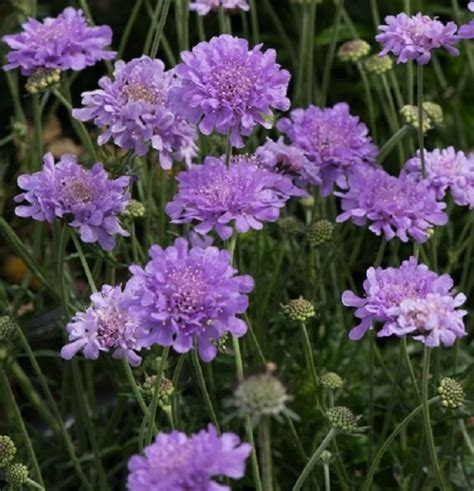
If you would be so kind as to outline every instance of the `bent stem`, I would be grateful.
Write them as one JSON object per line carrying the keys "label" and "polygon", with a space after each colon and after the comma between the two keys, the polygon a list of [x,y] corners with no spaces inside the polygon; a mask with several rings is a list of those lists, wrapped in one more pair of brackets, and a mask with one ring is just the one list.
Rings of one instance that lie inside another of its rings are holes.
{"label": "bent stem", "polygon": [[328,433],[317,449],[314,453],[309,461],[298,478],[295,484],[292,489],[292,491],[297,491],[301,489],[304,483],[313,469],[317,462],[321,454],[327,447],[335,437],[337,433],[336,429],[332,428]]}
{"label": "bent stem", "polygon": [[438,460],[431,423],[430,417],[428,395],[428,383],[430,368],[431,349],[426,345],[424,349],[422,382],[422,408],[426,439],[432,463],[438,484],[441,490],[447,490],[448,487],[446,482]]}

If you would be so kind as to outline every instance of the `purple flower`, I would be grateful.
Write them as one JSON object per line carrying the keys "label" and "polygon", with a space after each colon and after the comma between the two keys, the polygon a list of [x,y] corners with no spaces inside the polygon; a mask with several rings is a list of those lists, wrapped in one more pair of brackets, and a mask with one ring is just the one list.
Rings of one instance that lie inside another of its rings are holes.
{"label": "purple flower", "polygon": [[250,7],[249,6],[246,0],[193,0],[190,4],[190,10],[195,12],[199,15],[203,16],[206,15],[212,11],[217,10],[222,6],[224,10],[235,10],[239,9],[243,11],[248,11]]}
{"label": "purple flower", "polygon": [[140,350],[136,337],[138,325],[129,315],[124,303],[124,297],[121,286],[114,286],[104,285],[100,292],[91,295],[91,306],[84,312],[77,312],[72,320],[66,327],[69,335],[69,343],[62,348],[61,353],[62,358],[69,360],[76,355],[79,351],[83,351],[86,358],[91,359],[97,359],[100,353],[114,350],[113,357],[127,359],[132,366],[138,366],[141,362],[141,357],[134,352]]}
{"label": "purple flower", "polygon": [[295,145],[286,145],[283,141],[283,137],[276,141],[268,139],[265,144],[257,149],[255,153],[258,158],[262,161],[263,165],[276,172],[291,177],[298,185],[303,186],[307,184],[318,185],[322,183],[319,173],[319,167],[315,166],[306,156],[304,151]]}
{"label": "purple flower", "polygon": [[169,433],[159,433],[156,437],[155,442],[144,449],[144,456],[135,455],[130,458],[128,465],[129,474],[126,487],[130,491],[181,491],[185,490],[202,491],[230,491],[231,487],[216,483],[213,478],[219,476],[224,476],[234,479],[241,479],[245,473],[245,462],[251,452],[251,445],[241,442],[237,435],[230,433],[223,433],[220,437],[214,426],[209,425],[207,429],[188,437],[185,433],[177,431]]}
{"label": "purple flower", "polygon": [[236,147],[244,146],[242,136],[250,136],[257,123],[269,129],[272,124],[267,120],[273,115],[272,109],[287,110],[290,106],[290,101],[286,96],[290,75],[288,71],[282,69],[276,62],[276,52],[272,48],[262,53],[260,44],[249,51],[247,40],[227,35],[212,38],[209,42],[202,42],[193,48],[192,52],[182,52],[181,57],[183,62],[176,67],[176,72],[183,85],[173,90],[177,106],[184,116],[194,123],[199,123],[200,130],[206,135],[210,135],[213,131],[230,136],[231,144]]}
{"label": "purple flower", "polygon": [[222,240],[229,239],[233,233],[233,222],[238,233],[244,233],[251,229],[259,230],[263,228],[263,222],[273,222],[278,219],[280,211],[291,196],[306,196],[305,192],[294,185],[289,177],[275,173],[265,168],[258,157],[234,157],[227,168],[223,158],[207,157],[203,165],[195,166],[188,170],[180,173],[177,178],[179,185],[177,194],[165,208],[173,223],[189,223],[195,220],[200,222],[194,229],[201,234],[206,234],[214,229]]}
{"label": "purple flower", "polygon": [[446,25],[435,18],[433,19],[420,13],[413,16],[409,16],[405,13],[401,13],[396,16],[387,16],[385,19],[386,25],[379,26],[380,34],[376,35],[376,40],[383,44],[384,47],[379,56],[384,56],[391,52],[398,57],[397,63],[405,63],[411,60],[415,60],[420,64],[427,64],[431,59],[431,51],[438,48],[444,48],[452,55],[459,55],[459,50],[453,46],[460,40],[456,33],[458,28],[454,22],[448,22]]}
{"label": "purple flower", "polygon": [[[464,152],[457,151],[452,147],[449,148],[440,150],[436,149],[430,152],[425,150],[424,154],[425,158],[426,179],[429,183],[429,187],[435,191],[437,199],[440,200],[444,198],[449,188],[455,203],[461,206],[467,206],[474,209],[474,157],[467,157]],[[417,182],[423,180],[421,160],[418,152],[416,157],[409,160],[402,171]]]}
{"label": "purple flower", "polygon": [[[459,28],[459,36],[464,39],[473,39],[474,37],[474,20],[470,20],[472,21],[468,24],[464,25]],[[469,10],[474,13],[474,2],[470,2],[468,5]]]}
{"label": "purple flower", "polygon": [[368,220],[371,224],[368,229],[377,235],[383,234],[388,241],[397,236],[402,242],[407,242],[410,235],[417,243],[423,243],[428,239],[430,229],[435,225],[445,225],[449,218],[443,210],[447,205],[436,200],[435,193],[429,187],[428,182],[424,181],[417,183],[403,174],[398,177],[391,176],[383,170],[368,167],[355,169],[349,179],[349,189],[345,194],[339,191],[336,195],[342,197],[342,206],[343,212],[336,218],[339,223],[351,219],[353,223],[359,226],[364,226]]}
{"label": "purple flower", "polygon": [[124,211],[130,200],[130,194],[124,189],[129,185],[130,179],[127,175],[114,180],[109,178],[101,163],[96,163],[91,170],[87,170],[77,163],[77,157],[71,154],[66,154],[62,156],[59,162],[55,164],[53,155],[49,153],[44,156],[44,165],[42,170],[31,175],[21,175],[18,179],[18,186],[25,191],[15,197],[15,201],[19,203],[26,201],[26,205],[17,206],[14,213],[21,217],[31,217],[36,220],[51,222],[56,218],[72,218],[68,225],[79,229],[80,237],[83,242],[90,243],[98,242],[106,250],[112,250],[115,246],[115,234],[128,236],[127,232],[120,226],[117,215]]}
{"label": "purple flower", "polygon": [[144,56],[126,63],[120,60],[115,64],[114,79],[104,76],[99,82],[100,89],[84,93],[82,97],[83,109],[73,109],[73,116],[82,121],[94,120],[95,125],[106,130],[98,139],[99,146],[111,140],[121,148],[132,149],[139,156],[145,155],[151,147],[160,152],[160,161],[162,168],[171,169],[172,159],[183,160],[189,165],[196,152],[196,128],[174,112],[170,103],[170,91],[180,85],[173,70],[165,71],[163,61]]}
{"label": "purple flower", "polygon": [[30,17],[23,25],[23,32],[13,35],[4,36],[3,40],[12,50],[7,55],[8,64],[4,66],[4,70],[9,70],[19,67],[24,75],[30,75],[40,68],[79,71],[102,60],[111,60],[117,53],[103,49],[111,44],[112,36],[112,31],[109,26],[89,27],[82,11],[68,7],[56,18],[45,18],[42,23]]}
{"label": "purple flower", "polygon": [[196,341],[201,359],[208,362],[216,356],[217,350],[213,343],[229,332],[236,336],[245,335],[247,328],[245,322],[235,316],[245,313],[248,306],[248,294],[253,288],[253,279],[249,276],[236,276],[237,272],[230,264],[230,253],[215,247],[189,247],[186,239],[177,239],[174,245],[164,250],[156,245],[151,247],[149,252],[151,259],[144,268],[137,266],[131,266],[132,277],[127,284],[128,306],[129,312],[140,324],[139,340],[142,346],[148,347],[156,343],[162,346],[171,346],[179,353],[189,352]]}
{"label": "purple flower", "polygon": [[351,116],[349,106],[345,103],[338,103],[332,108],[322,109],[312,105],[305,109],[297,109],[291,112],[291,119],[285,118],[278,122],[278,129],[286,134],[292,143],[302,149],[310,161],[319,169],[322,182],[321,192],[323,196],[329,195],[335,183],[344,188],[348,173],[352,167],[363,164],[374,164],[378,150],[368,134],[368,130],[358,117]]}
{"label": "purple flower", "polygon": [[382,323],[382,328],[377,335],[382,336],[414,334],[414,339],[424,342],[430,346],[437,346],[441,342],[446,345],[452,344],[453,338],[465,335],[462,322],[465,311],[455,311],[455,308],[464,303],[465,297],[461,294],[455,295],[450,291],[453,286],[453,279],[446,274],[440,276],[429,270],[426,265],[418,264],[416,258],[412,257],[404,261],[399,268],[368,268],[367,277],[363,284],[364,294],[362,298],[357,296],[351,291],[345,291],[342,296],[342,303],[346,306],[356,308],[355,315],[362,322],[350,331],[349,338],[354,341],[362,338],[368,330],[373,328],[375,322]]}

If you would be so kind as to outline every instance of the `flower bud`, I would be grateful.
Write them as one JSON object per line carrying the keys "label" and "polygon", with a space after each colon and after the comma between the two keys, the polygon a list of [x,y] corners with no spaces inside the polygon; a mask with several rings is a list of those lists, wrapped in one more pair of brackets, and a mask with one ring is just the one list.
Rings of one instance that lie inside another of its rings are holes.
{"label": "flower bud", "polygon": [[444,115],[443,110],[441,106],[435,103],[427,101],[428,102],[424,102],[422,106],[425,112],[435,125],[440,126],[444,123]]}
{"label": "flower bud", "polygon": [[327,389],[334,390],[339,389],[343,384],[343,380],[337,373],[333,372],[328,372],[321,377],[320,381],[322,386]]}
{"label": "flower bud", "polygon": [[[158,393],[158,404],[162,409],[171,405],[171,399],[174,393],[174,386],[171,380],[167,379],[166,377],[162,376]],[[152,400],[155,388],[156,380],[157,375],[152,375],[147,377],[141,386],[141,389],[145,397],[148,401]]]}
{"label": "flower bud", "polygon": [[343,62],[347,62],[356,63],[369,54],[371,48],[369,44],[365,41],[360,39],[349,41],[342,44],[339,49],[337,55],[338,59]]}
{"label": "flower bud", "polygon": [[334,229],[334,225],[328,220],[323,219],[317,221],[309,226],[308,230],[306,232],[306,238],[308,242],[312,247],[316,247],[321,245],[331,240]]}
{"label": "flower bud", "polygon": [[333,454],[329,451],[328,450],[324,450],[321,454],[319,458],[320,462],[325,465],[331,463],[334,458]]}
{"label": "flower bud", "polygon": [[393,60],[389,55],[383,56],[375,55],[366,60],[364,65],[368,73],[376,75],[381,75],[393,69]]}
{"label": "flower bud", "polygon": [[31,75],[28,79],[25,87],[28,92],[32,94],[35,94],[39,92],[44,91],[54,86],[58,85],[61,79],[61,71],[58,69],[51,69],[39,68],[36,72]]}
{"label": "flower bud", "polygon": [[16,447],[14,443],[10,437],[6,435],[0,435],[0,468],[5,467],[10,464],[13,460],[16,454]]}
{"label": "flower bud", "polygon": [[283,218],[282,218],[277,222],[282,231],[286,234],[291,235],[298,235],[302,232],[303,226],[299,220],[292,216],[288,216]]}
{"label": "flower bud", "polygon": [[447,408],[454,409],[459,408],[463,403],[465,395],[464,391],[460,383],[454,379],[449,377],[446,377],[441,380],[440,386],[438,388],[438,393],[440,394],[442,406]]}
{"label": "flower bud", "polygon": [[315,316],[315,310],[313,304],[307,300],[302,297],[292,300],[287,304],[282,306],[282,310],[285,316],[289,319],[296,322],[307,322],[311,318]]}
{"label": "flower bud", "polygon": [[354,432],[357,428],[357,420],[351,410],[346,407],[340,406],[336,406],[331,408],[327,412],[327,416],[329,420],[331,427],[345,433],[350,433]]}
{"label": "flower bud", "polygon": [[[411,105],[404,105],[400,110],[400,114],[404,117],[405,123],[417,129],[419,128],[419,120],[418,107]],[[425,133],[433,128],[433,122],[425,110],[423,112],[423,132]]]}
{"label": "flower bud", "polygon": [[14,488],[22,486],[28,478],[28,468],[23,464],[19,463],[15,463],[6,468],[4,477],[6,482],[12,487]]}
{"label": "flower bud", "polygon": [[9,316],[0,316],[0,342],[5,342],[7,343],[13,340],[16,334],[17,326],[14,320]]}
{"label": "flower bud", "polygon": [[146,211],[145,206],[140,202],[134,199],[131,199],[127,207],[122,214],[123,218],[134,219],[141,218],[145,216]]}

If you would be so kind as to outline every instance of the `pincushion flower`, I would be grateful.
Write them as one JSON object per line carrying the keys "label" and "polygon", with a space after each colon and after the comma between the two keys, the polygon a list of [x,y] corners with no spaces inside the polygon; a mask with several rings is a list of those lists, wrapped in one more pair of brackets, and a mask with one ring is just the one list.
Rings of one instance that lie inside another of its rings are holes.
{"label": "pincushion flower", "polygon": [[241,443],[238,436],[232,433],[223,433],[220,437],[214,426],[209,425],[207,429],[188,437],[185,433],[177,431],[169,433],[159,433],[153,443],[144,449],[144,456],[136,455],[132,456],[128,463],[129,474],[127,481],[127,490],[132,491],[181,491],[185,490],[204,491],[230,491],[231,487],[215,482],[213,478],[223,476],[233,479],[241,479],[245,473],[245,463],[251,452],[251,444]]}
{"label": "pincushion flower", "polygon": [[247,328],[247,324],[236,316],[244,313],[248,306],[248,294],[253,288],[253,279],[248,275],[237,276],[237,270],[231,266],[229,252],[213,247],[189,247],[186,239],[177,239],[173,246],[163,249],[156,245],[151,247],[149,252],[151,259],[144,268],[134,265],[129,268],[133,275],[127,284],[128,308],[131,315],[140,323],[139,341],[142,346],[148,347],[156,343],[162,346],[171,346],[179,353],[189,352],[196,343],[202,361],[210,361],[217,355],[217,349],[213,343],[229,332],[235,336],[245,335]]}
{"label": "pincushion flower", "polygon": [[207,42],[202,42],[195,46],[191,52],[181,53],[182,63],[176,67],[176,72],[183,84],[173,90],[176,104],[180,112],[192,122],[199,123],[199,127],[203,134],[210,135],[213,131],[230,136],[230,141],[233,146],[241,148],[244,144],[241,136],[249,136],[258,124],[270,129],[269,119],[273,114],[273,109],[286,111],[290,106],[290,102],[286,95],[290,76],[289,72],[282,69],[276,62],[276,52],[272,49],[262,52],[260,44],[250,50],[247,40],[225,34],[214,38]]}
{"label": "pincushion flower", "polygon": [[459,52],[455,45],[460,40],[456,33],[458,28],[454,22],[449,22],[444,24],[435,18],[431,18],[420,13],[413,16],[409,16],[405,13],[401,13],[396,16],[387,16],[385,19],[386,24],[379,26],[380,34],[376,35],[376,40],[385,45],[380,54],[380,57],[391,53],[398,57],[397,62],[402,63],[413,60],[421,64],[427,64],[431,59],[433,49],[443,48],[453,55],[458,56]]}
{"label": "pincushion flower", "polygon": [[195,11],[199,15],[203,16],[208,14],[212,11],[218,10],[220,6],[225,10],[235,10],[239,9],[243,11],[248,11],[250,7],[249,6],[247,0],[193,0],[189,7],[191,11]]}
{"label": "pincushion flower", "polygon": [[107,26],[92,27],[88,25],[82,10],[77,10],[68,6],[57,18],[46,17],[42,22],[32,18],[23,24],[23,31],[17,34],[4,36],[3,41],[12,49],[7,55],[8,64],[4,66],[4,70],[9,70],[19,67],[24,75],[30,75],[40,68],[79,71],[102,60],[109,60],[115,57],[115,52],[104,50],[111,44],[112,36],[112,30]]}
{"label": "pincushion flower", "polygon": [[445,225],[449,218],[443,210],[447,207],[445,203],[437,201],[434,191],[429,189],[429,184],[425,181],[417,183],[403,174],[398,177],[391,176],[383,170],[367,167],[354,170],[349,179],[349,188],[347,192],[339,192],[335,194],[341,197],[341,204],[343,212],[336,218],[339,223],[351,219],[353,223],[359,226],[363,226],[369,221],[369,230],[378,235],[383,234],[388,241],[397,236],[402,242],[407,242],[411,236],[417,243],[423,243],[428,239],[430,230],[434,225]]}
{"label": "pincushion flower", "polygon": [[291,196],[305,196],[306,193],[294,185],[289,177],[278,174],[265,168],[258,157],[233,157],[228,168],[223,158],[208,157],[203,164],[178,174],[178,191],[174,198],[165,208],[173,223],[181,224],[196,221],[201,222],[194,227],[197,233],[206,234],[214,229],[222,240],[227,240],[232,236],[234,223],[238,233],[243,233],[252,229],[259,230],[263,228],[263,222],[273,222],[278,219],[280,211]]}
{"label": "pincushion flower", "polygon": [[446,274],[439,276],[425,265],[419,264],[413,256],[408,260],[403,261],[400,267],[378,268],[370,267],[367,272],[367,279],[363,282],[364,296],[359,298],[351,291],[345,291],[342,296],[342,303],[346,306],[356,308],[355,315],[362,322],[351,330],[349,336],[351,340],[357,340],[363,337],[368,330],[374,328],[375,323],[382,323],[382,329],[378,332],[377,336],[404,335],[408,334],[432,347],[439,341],[448,346],[453,337],[464,336],[464,330],[460,323],[466,312],[454,310],[465,301],[463,294],[454,295],[451,291],[453,284],[452,278]]}
{"label": "pincushion flower", "polygon": [[[457,151],[452,147],[444,149],[436,149],[430,152],[425,150],[424,154],[425,158],[425,163],[426,179],[429,183],[429,187],[435,191],[437,199],[443,199],[449,189],[455,203],[461,206],[467,206],[474,209],[474,157],[467,157],[464,152]],[[417,156],[407,161],[403,170],[408,176],[416,181],[423,180],[421,160],[418,151]]]}
{"label": "pincushion flower", "polygon": [[126,63],[120,60],[115,64],[114,79],[103,76],[99,82],[99,89],[82,94],[82,102],[85,107],[73,110],[73,116],[82,121],[93,120],[98,127],[106,130],[98,139],[98,144],[102,145],[111,140],[121,148],[133,150],[138,156],[143,156],[152,148],[160,152],[160,165],[166,169],[171,168],[173,159],[184,160],[189,165],[196,152],[196,131],[193,125],[174,112],[170,100],[170,91],[179,85],[173,70],[166,71],[162,61],[143,56]]}
{"label": "pincushion flower", "polygon": [[133,366],[138,366],[141,362],[141,357],[135,353],[141,349],[137,343],[136,334],[139,326],[129,315],[124,302],[124,296],[121,286],[104,285],[100,291],[91,295],[91,306],[83,312],[76,313],[71,322],[66,326],[69,336],[69,343],[62,348],[61,356],[68,361],[82,350],[87,359],[97,359],[101,352],[107,352],[113,350],[113,358],[125,358]]}
{"label": "pincushion flower", "polygon": [[339,103],[331,108],[322,109],[312,105],[305,109],[297,109],[291,112],[291,119],[287,118],[280,120],[277,126],[279,130],[286,134],[292,143],[302,149],[310,161],[319,169],[322,182],[321,192],[324,197],[331,193],[334,184],[346,188],[348,172],[355,166],[367,164],[374,164],[378,151],[368,134],[368,130],[358,117],[352,116],[348,104],[344,103]]}
{"label": "pincushion flower", "polygon": [[303,186],[307,184],[318,185],[322,183],[319,173],[319,167],[315,166],[306,156],[303,150],[295,145],[286,145],[283,141],[283,137],[276,141],[268,139],[265,144],[257,149],[255,153],[258,158],[262,161],[263,165],[276,172],[291,177],[299,185]]}
{"label": "pincushion flower", "polygon": [[27,204],[17,206],[14,213],[21,217],[31,217],[36,220],[51,222],[56,218],[70,219],[69,225],[78,229],[82,241],[88,243],[98,242],[106,250],[112,250],[115,246],[115,234],[128,236],[127,232],[122,228],[117,217],[119,213],[125,210],[130,200],[130,194],[126,189],[131,181],[127,175],[111,181],[101,163],[96,163],[89,171],[77,163],[77,157],[71,154],[66,154],[62,156],[59,162],[55,164],[53,155],[49,153],[44,156],[44,165],[42,170],[31,175],[21,175],[18,179],[18,186],[25,191],[14,198],[17,203],[27,202]]}
{"label": "pincushion flower", "polygon": [[[464,25],[459,28],[459,36],[464,39],[473,39],[474,37],[474,20],[470,20],[472,21],[468,24]],[[468,7],[471,12],[474,12],[474,2],[469,2]]]}

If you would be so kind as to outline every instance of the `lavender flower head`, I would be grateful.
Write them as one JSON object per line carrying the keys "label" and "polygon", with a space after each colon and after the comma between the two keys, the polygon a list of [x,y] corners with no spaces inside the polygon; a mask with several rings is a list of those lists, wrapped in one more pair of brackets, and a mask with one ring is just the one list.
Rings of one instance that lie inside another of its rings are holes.
{"label": "lavender flower head", "polygon": [[[459,36],[464,39],[473,39],[474,37],[474,20],[471,20],[469,24],[464,25],[459,28]],[[470,2],[468,5],[469,10],[474,13],[474,2]]]}
{"label": "lavender flower head", "polygon": [[420,13],[413,16],[409,16],[405,13],[401,13],[396,16],[387,16],[385,19],[386,24],[378,27],[380,32],[375,39],[384,45],[384,47],[379,56],[383,56],[391,53],[398,57],[397,62],[402,63],[413,60],[421,64],[427,64],[431,59],[431,51],[438,48],[444,48],[452,55],[457,56],[459,52],[455,45],[460,39],[456,34],[458,28],[454,22],[448,22],[446,25],[435,18],[431,18]]}
{"label": "lavender flower head", "polygon": [[397,236],[402,242],[407,242],[410,236],[418,243],[423,243],[428,239],[431,228],[435,225],[445,225],[449,218],[443,210],[447,205],[436,200],[435,193],[429,188],[429,184],[425,181],[417,183],[403,174],[398,177],[391,176],[383,170],[367,167],[354,170],[349,179],[349,189],[346,193],[340,192],[335,194],[343,199],[341,203],[343,211],[337,218],[338,223],[351,219],[353,223],[359,226],[364,226],[368,220],[371,224],[368,229],[377,235],[383,234],[388,241]]}
{"label": "lavender flower head", "polygon": [[263,165],[276,172],[293,178],[295,183],[301,186],[308,184],[315,185],[321,185],[321,181],[319,167],[315,166],[306,156],[304,151],[295,145],[286,145],[283,141],[283,137],[276,141],[268,139],[265,144],[257,149],[255,153],[258,158],[262,161]]}
{"label": "lavender flower head", "polygon": [[225,34],[200,43],[190,52],[182,52],[181,57],[183,62],[176,67],[176,73],[183,83],[173,91],[177,107],[186,118],[195,123],[199,123],[199,128],[205,135],[209,135],[214,131],[226,135],[230,133],[231,144],[236,147],[244,146],[242,136],[249,136],[257,124],[270,128],[269,118],[273,115],[272,109],[287,110],[290,106],[290,101],[286,96],[290,75],[288,71],[282,69],[276,62],[276,52],[272,49],[262,52],[260,44],[250,51],[246,40]]}
{"label": "lavender flower head", "polygon": [[[457,151],[452,147],[445,149],[436,149],[430,152],[425,150],[424,154],[425,158],[425,162],[426,178],[429,184],[429,188],[434,190],[438,200],[443,199],[449,189],[455,203],[461,206],[469,206],[472,210],[474,207],[474,157],[471,156],[467,157],[464,152]],[[416,157],[409,160],[405,165],[403,172],[413,179],[418,182],[423,179],[421,159],[418,152]]]}
{"label": "lavender flower head", "polygon": [[30,17],[23,25],[23,31],[17,34],[4,36],[3,40],[12,50],[7,55],[8,64],[4,66],[4,70],[11,70],[20,66],[23,75],[30,75],[40,68],[79,71],[102,60],[109,60],[115,57],[115,52],[104,50],[111,44],[112,36],[112,31],[109,26],[89,27],[82,11],[68,7],[56,18],[47,17],[41,22]]}
{"label": "lavender flower head", "polygon": [[170,102],[170,91],[179,85],[173,70],[165,71],[163,61],[145,56],[126,63],[120,60],[115,64],[114,79],[104,76],[99,82],[99,89],[82,94],[83,109],[73,109],[73,116],[82,121],[93,120],[97,126],[106,130],[97,140],[100,146],[112,139],[115,144],[124,149],[131,149],[139,156],[145,155],[151,147],[160,152],[160,164],[165,169],[171,168],[173,159],[184,160],[189,165],[196,152],[196,134],[195,127],[174,112]]}
{"label": "lavender flower head", "polygon": [[333,185],[336,184],[343,188],[347,186],[347,176],[350,170],[355,166],[374,163],[378,152],[369,135],[367,127],[358,118],[351,115],[349,106],[345,103],[339,103],[331,108],[323,109],[311,105],[306,109],[297,109],[291,112],[291,119],[285,118],[279,121],[277,128],[287,135],[292,143],[304,151],[308,159],[319,169],[322,182],[321,192],[324,197],[332,192]]}
{"label": "lavender flower head", "polygon": [[136,455],[132,456],[128,463],[129,476],[127,482],[127,490],[132,491],[181,491],[185,490],[204,491],[230,491],[231,487],[215,482],[213,478],[219,476],[224,476],[233,479],[241,479],[245,473],[245,462],[251,452],[251,444],[241,443],[238,436],[232,433],[223,433],[220,437],[214,426],[209,425],[207,429],[188,437],[185,433],[177,431],[169,433],[159,433],[153,443],[144,449],[144,456]]}
{"label": "lavender flower head", "polygon": [[368,330],[374,328],[374,323],[382,323],[382,329],[376,334],[380,337],[393,335],[402,336],[408,335],[430,346],[451,345],[457,337],[462,337],[466,334],[462,320],[465,311],[455,309],[465,302],[465,296],[461,294],[455,295],[451,292],[454,280],[446,274],[440,276],[429,270],[426,265],[418,264],[416,258],[412,257],[403,262],[399,268],[368,268],[367,277],[363,284],[364,296],[359,298],[351,291],[344,291],[341,302],[346,306],[356,308],[355,315],[362,322],[350,331],[349,338],[354,341],[362,338]]}
{"label": "lavender flower head", "polygon": [[212,11],[218,10],[220,6],[225,10],[235,10],[239,9],[243,11],[248,11],[250,8],[246,0],[193,0],[189,7],[191,11],[195,11],[198,15],[203,16],[207,15]]}
{"label": "lavender flower head", "polygon": [[97,359],[101,352],[107,352],[114,349],[112,357],[126,359],[133,366],[138,366],[141,362],[141,357],[134,352],[140,350],[136,337],[139,326],[129,315],[125,306],[124,297],[121,286],[114,286],[104,285],[100,291],[91,295],[91,306],[84,312],[77,312],[72,320],[66,327],[69,335],[69,343],[62,348],[61,353],[62,358],[69,360],[82,350],[87,359]]}
{"label": "lavender flower head", "polygon": [[137,266],[131,266],[132,277],[127,284],[128,306],[129,312],[141,325],[139,340],[142,346],[148,347],[156,343],[163,346],[171,346],[179,353],[189,352],[195,342],[202,360],[210,361],[217,355],[217,349],[213,343],[229,332],[236,336],[245,335],[247,328],[245,322],[237,318],[237,314],[243,314],[248,306],[248,294],[253,288],[253,279],[249,276],[236,276],[237,272],[230,264],[230,253],[215,247],[189,247],[186,239],[177,239],[173,245],[164,250],[156,245],[151,247],[149,252],[151,259],[144,268]]}
{"label": "lavender flower head", "polygon": [[18,179],[18,186],[25,191],[14,198],[17,203],[27,202],[27,204],[17,206],[15,210],[16,215],[22,217],[31,217],[36,220],[51,222],[56,218],[63,218],[67,219],[71,216],[70,226],[78,229],[82,241],[88,243],[98,242],[106,250],[112,250],[115,246],[115,235],[128,236],[127,232],[122,228],[118,220],[117,215],[125,210],[130,200],[130,195],[126,190],[131,178],[124,176],[114,180],[109,178],[101,163],[96,163],[89,171],[78,164],[76,156],[69,154],[64,154],[56,165],[53,155],[49,153],[44,156],[44,165],[42,170],[31,175],[21,175]]}
{"label": "lavender flower head", "polygon": [[195,227],[196,232],[207,235],[213,228],[222,240],[227,240],[233,235],[233,223],[238,233],[244,233],[252,229],[259,230],[263,228],[263,222],[273,222],[278,219],[280,211],[291,196],[306,196],[305,192],[294,185],[289,177],[275,173],[264,167],[257,157],[233,157],[228,168],[223,158],[207,157],[203,165],[196,166],[178,175],[178,191],[174,198],[165,208],[173,223],[189,223],[193,221],[201,222]]}

